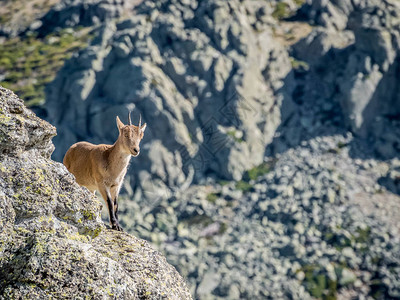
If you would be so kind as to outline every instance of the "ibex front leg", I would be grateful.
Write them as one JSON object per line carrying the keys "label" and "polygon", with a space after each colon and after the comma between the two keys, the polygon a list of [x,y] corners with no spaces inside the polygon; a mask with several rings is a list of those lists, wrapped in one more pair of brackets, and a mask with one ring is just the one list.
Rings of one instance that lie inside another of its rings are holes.
{"label": "ibex front leg", "polygon": [[[111,198],[113,202],[114,207],[114,214],[118,223],[119,219],[118,218],[118,205],[117,201],[119,193],[121,186],[121,184],[117,185],[115,185],[111,186],[110,193],[111,191]],[[121,230],[122,232],[122,227]]]}
{"label": "ibex front leg", "polygon": [[109,217],[112,229],[120,231],[122,231],[122,230],[121,226],[120,226],[117,218],[116,218],[114,206],[114,202],[111,196],[110,189],[105,186],[101,186],[103,187],[100,187],[100,192],[106,203],[108,208],[109,213]]}

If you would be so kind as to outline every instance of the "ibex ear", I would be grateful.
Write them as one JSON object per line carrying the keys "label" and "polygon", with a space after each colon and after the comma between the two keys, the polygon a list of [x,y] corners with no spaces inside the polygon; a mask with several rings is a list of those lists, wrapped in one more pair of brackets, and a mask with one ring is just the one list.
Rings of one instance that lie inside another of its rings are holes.
{"label": "ibex ear", "polygon": [[145,122],[140,128],[140,139],[142,139],[144,135],[144,132],[146,128],[147,124]]}
{"label": "ibex ear", "polygon": [[144,132],[147,126],[147,123],[144,123],[140,128],[141,133],[145,133]]}
{"label": "ibex ear", "polygon": [[117,126],[119,130],[120,132],[121,130],[125,125],[121,122],[121,121],[117,115],[116,120]]}

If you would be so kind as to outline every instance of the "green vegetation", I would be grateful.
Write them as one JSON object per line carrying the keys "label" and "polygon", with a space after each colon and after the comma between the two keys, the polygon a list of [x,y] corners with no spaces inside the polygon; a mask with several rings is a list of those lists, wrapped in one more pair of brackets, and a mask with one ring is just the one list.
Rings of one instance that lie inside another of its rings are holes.
{"label": "green vegetation", "polygon": [[230,181],[224,180],[219,180],[218,183],[219,184],[222,186],[224,186],[230,183]]}
{"label": "green vegetation", "polygon": [[240,143],[244,142],[242,138],[238,138],[237,135],[237,131],[235,130],[231,130],[227,132],[227,135],[233,138],[234,141]]}
{"label": "green vegetation", "polygon": [[253,188],[251,184],[245,181],[241,180],[236,183],[236,189],[241,190],[244,192],[249,192]]}
{"label": "green vegetation", "polygon": [[359,250],[359,251],[364,252],[368,250],[368,246],[370,243],[372,238],[371,235],[371,228],[367,226],[366,228],[362,228],[358,227],[355,232],[347,235],[338,233],[328,232],[324,233],[324,240],[329,244],[336,248],[339,251],[343,250],[346,247],[355,247],[356,244],[361,244]]}
{"label": "green vegetation", "polygon": [[366,247],[371,241],[371,228],[368,226],[364,227],[366,228],[357,228],[354,238],[357,243],[363,243],[367,244]]}
{"label": "green vegetation", "polygon": [[236,189],[240,190],[246,193],[252,190],[253,186],[249,183],[251,180],[255,180],[260,177],[266,174],[270,171],[273,166],[275,162],[274,160],[268,162],[264,162],[260,165],[256,166],[244,173],[243,178],[244,179],[237,182],[236,183]]}
{"label": "green vegetation", "polygon": [[334,247],[339,251],[340,251],[346,247],[352,247],[354,243],[354,239],[351,238],[344,235],[342,235],[335,233],[330,232],[326,232],[325,234],[324,232],[324,238],[328,244],[332,245]]}
{"label": "green vegetation", "polygon": [[272,16],[276,19],[281,20],[287,18],[290,14],[289,5],[283,2],[279,2],[276,6],[272,14]]}
{"label": "green vegetation", "polygon": [[305,4],[306,1],[304,0],[294,0],[295,4],[300,7],[301,6],[304,4]]}
{"label": "green vegetation", "polygon": [[76,30],[68,29],[55,33],[49,35],[43,38],[39,38],[34,34],[30,34],[25,37],[18,37],[7,40],[0,46],[0,74],[4,74],[4,78],[0,78],[0,85],[13,90],[18,96],[24,100],[27,106],[37,106],[43,104],[45,96],[44,91],[46,84],[53,80],[57,72],[63,65],[65,60],[71,57],[74,52],[86,46],[88,41],[91,37],[89,28],[80,29]]}
{"label": "green vegetation", "polygon": [[305,276],[303,282],[304,285],[308,292],[314,297],[319,299],[330,300],[336,299],[337,289],[337,281],[331,279],[325,274],[321,270],[319,266],[315,265],[305,265],[300,271],[304,272]]}
{"label": "green vegetation", "polygon": [[228,229],[228,225],[224,222],[222,222],[221,224],[220,222],[220,227],[218,233],[220,235],[224,234],[227,230]]}
{"label": "green vegetation", "polygon": [[247,180],[256,180],[257,178],[266,174],[271,171],[271,164],[266,162],[263,163],[249,170],[245,173],[244,178]]}
{"label": "green vegetation", "polygon": [[[294,14],[295,14],[295,10],[290,10],[290,8],[288,4],[284,2],[279,2],[275,7],[275,8],[272,14],[273,17],[278,20],[282,20],[291,16]],[[307,1],[303,0],[294,0],[295,4],[296,4],[297,8],[299,8]]]}
{"label": "green vegetation", "polygon": [[310,70],[309,69],[309,67],[308,63],[297,59],[293,57],[290,57],[291,64],[293,69],[297,70],[302,69],[306,71]]}
{"label": "green vegetation", "polygon": [[206,197],[207,201],[212,202],[210,203],[215,203],[219,196],[217,195],[219,194],[213,193],[209,193]]}

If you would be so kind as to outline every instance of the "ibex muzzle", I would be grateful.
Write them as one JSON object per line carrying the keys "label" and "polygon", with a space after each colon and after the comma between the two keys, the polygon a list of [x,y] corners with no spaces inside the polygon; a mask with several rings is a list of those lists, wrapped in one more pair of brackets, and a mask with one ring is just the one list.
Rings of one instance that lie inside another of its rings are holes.
{"label": "ibex muzzle", "polygon": [[124,125],[117,115],[116,120],[119,133],[119,137],[113,145],[106,145],[104,144],[96,145],[86,142],[79,142],[71,146],[65,155],[63,162],[69,171],[75,176],[77,183],[87,188],[92,192],[99,191],[107,205],[109,213],[111,226],[116,230],[123,231],[118,221],[118,208],[117,199],[131,156],[137,157],[140,152],[140,141],[142,140],[147,124],[141,124],[141,115],[138,126],[132,125],[129,111],[129,125]]}

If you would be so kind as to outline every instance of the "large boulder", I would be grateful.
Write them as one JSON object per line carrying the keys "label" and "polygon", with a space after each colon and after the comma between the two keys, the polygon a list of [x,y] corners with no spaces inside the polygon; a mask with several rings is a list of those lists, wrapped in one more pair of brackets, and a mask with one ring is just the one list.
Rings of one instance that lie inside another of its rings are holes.
{"label": "large boulder", "polygon": [[29,299],[42,299],[50,297],[65,299],[90,297],[96,299],[114,297],[120,299],[159,299],[164,297],[172,299],[192,299],[185,283],[174,267],[168,264],[165,258],[145,241],[125,233],[118,232],[105,228],[100,217],[101,203],[90,193],[76,184],[73,177],[62,164],[53,161],[49,158],[54,148],[51,139],[56,133],[56,129],[25,108],[22,101],[9,90],[0,87],[0,279],[0,299],[20,298]]}

